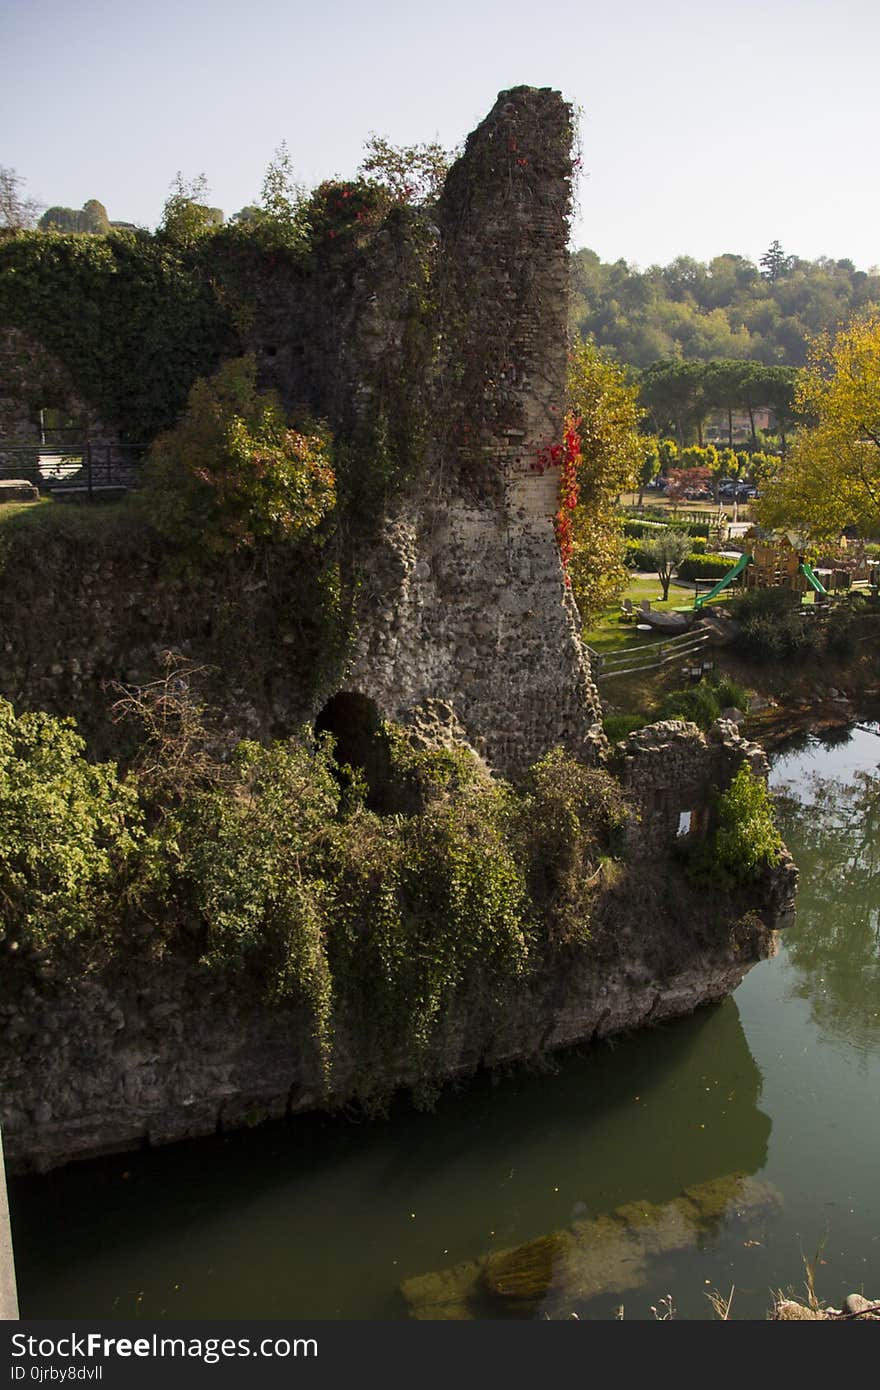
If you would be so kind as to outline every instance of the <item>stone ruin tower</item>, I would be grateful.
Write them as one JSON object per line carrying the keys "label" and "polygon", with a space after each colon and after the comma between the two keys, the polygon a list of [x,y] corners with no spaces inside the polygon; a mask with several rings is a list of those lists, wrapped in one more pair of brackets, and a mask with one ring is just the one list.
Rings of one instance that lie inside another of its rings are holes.
{"label": "stone ruin tower", "polygon": [[[433,278],[437,286],[438,350],[430,379],[434,422],[424,483],[386,519],[364,581],[357,652],[337,697],[367,697],[383,716],[420,727],[430,741],[464,737],[501,774],[515,777],[556,744],[591,762],[602,742],[599,701],[579,634],[579,617],[563,572],[553,525],[559,502],[559,469],[536,470],[541,451],[562,439],[567,365],[568,233],[572,168],[571,109],[554,90],[519,88],[503,92],[450,171],[436,213]],[[393,275],[387,293],[368,297],[373,309],[349,321],[349,354],[393,352],[404,328],[394,317]],[[392,306],[383,330],[381,304]]]}

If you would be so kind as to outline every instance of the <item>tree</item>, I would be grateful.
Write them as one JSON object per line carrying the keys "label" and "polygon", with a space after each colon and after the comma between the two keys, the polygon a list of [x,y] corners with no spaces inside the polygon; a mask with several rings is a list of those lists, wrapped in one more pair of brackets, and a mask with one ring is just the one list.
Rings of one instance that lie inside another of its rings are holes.
{"label": "tree", "polygon": [[702,424],[707,407],[702,363],[673,359],[655,362],[641,374],[640,397],[649,414],[654,430],[659,434],[674,432],[680,446],[684,447],[696,432],[698,442],[702,443]]}
{"label": "tree", "polygon": [[795,403],[798,410],[816,422],[811,428],[802,429],[774,474],[765,481],[758,514],[765,525],[797,528],[816,541],[835,540],[846,527],[855,527],[863,537],[880,535],[880,311],[876,310],[854,319],[834,337],[824,333],[813,342],[809,365],[799,381]]}
{"label": "tree", "polygon": [[777,365],[763,368],[763,382],[765,402],[775,414],[783,455],[786,451],[788,432],[796,421],[795,399],[797,380],[797,371],[790,367]]}
{"label": "tree", "polygon": [[663,602],[667,600],[672,574],[688,555],[691,547],[690,538],[686,531],[671,527],[665,529],[656,536],[644,542],[645,553],[649,556],[656,570],[661,584]]}
{"label": "tree", "polygon": [[570,514],[572,550],[569,566],[572,587],[582,617],[586,622],[621,591],[626,580],[625,547],[618,505],[619,494],[631,488],[644,455],[644,439],[639,432],[641,418],[636,388],[629,383],[624,369],[591,344],[583,343],[573,350],[569,370],[569,401],[571,417],[579,421],[580,455],[577,470],[577,502]]}
{"label": "tree", "polygon": [[305,190],[294,178],[293,163],[286,140],[282,140],[267,168],[261,190],[261,203],[264,216],[276,230],[283,233],[286,240],[297,240],[302,236],[301,213],[305,200]]}
{"label": "tree", "polygon": [[638,492],[638,506],[642,505],[645,488],[658,476],[661,466],[661,460],[658,443],[656,436],[645,436],[642,441],[642,452],[637,474]]}
{"label": "tree", "polygon": [[160,228],[169,241],[181,246],[191,246],[202,234],[223,224],[223,211],[209,206],[205,203],[209,190],[204,172],[190,180],[185,180],[179,170],[170,186],[171,192],[165,203]]}
{"label": "tree", "polygon": [[53,206],[46,210],[38,223],[40,230],[48,232],[107,234],[110,230],[110,223],[106,209],[97,199],[91,199],[79,210],[61,206]]}
{"label": "tree", "polygon": [[14,169],[0,165],[0,227],[15,230],[25,230],[34,227],[40,210],[40,204],[25,195],[26,180],[17,174]]}
{"label": "tree", "polygon": [[695,494],[703,492],[710,484],[710,469],[702,462],[706,452],[700,448],[682,450],[679,455],[680,466],[669,470],[667,474],[667,485],[666,494],[674,507]]}
{"label": "tree", "polygon": [[768,249],[760,259],[759,263],[766,278],[773,282],[777,281],[791,266],[792,258],[785,255],[778,240],[774,240]]}
{"label": "tree", "polygon": [[396,146],[373,132],[365,144],[365,155],[358,170],[359,176],[369,182],[377,183],[389,190],[396,202],[418,204],[435,201],[442,190],[451,160],[450,154],[437,143]]}

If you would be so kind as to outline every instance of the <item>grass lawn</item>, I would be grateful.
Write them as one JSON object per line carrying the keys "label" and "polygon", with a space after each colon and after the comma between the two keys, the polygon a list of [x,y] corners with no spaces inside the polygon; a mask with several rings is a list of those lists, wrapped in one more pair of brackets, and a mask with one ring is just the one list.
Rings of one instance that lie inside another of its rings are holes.
{"label": "grass lawn", "polygon": [[0,506],[0,538],[5,549],[10,546],[39,551],[42,546],[57,539],[76,547],[92,551],[96,557],[107,551],[139,553],[155,538],[130,497],[104,502],[61,502],[45,497],[35,503],[8,503]]}
{"label": "grass lawn", "polygon": [[620,605],[624,599],[630,599],[636,609],[644,599],[650,600],[652,609],[660,612],[674,610],[690,612],[693,608],[694,596],[693,588],[680,587],[673,581],[670,587],[668,600],[664,603],[660,598],[662,588],[658,578],[638,575],[631,578],[619,600],[606,608],[599,619],[589,628],[582,631],[583,640],[597,652],[605,653],[641,643],[661,640],[661,634],[655,631],[641,633],[636,630],[636,621],[620,623]]}

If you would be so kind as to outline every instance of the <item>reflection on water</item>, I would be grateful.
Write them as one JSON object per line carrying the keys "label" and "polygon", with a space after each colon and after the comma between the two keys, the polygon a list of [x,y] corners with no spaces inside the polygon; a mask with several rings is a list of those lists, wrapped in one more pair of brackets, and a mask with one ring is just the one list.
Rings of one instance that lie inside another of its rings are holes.
{"label": "reflection on water", "polygon": [[[796,780],[786,781],[784,760],[780,760],[775,779],[782,832],[801,870],[802,889],[798,910],[798,928],[788,942],[788,956],[799,977],[793,989],[809,1002],[816,1025],[864,1049],[880,1042],[880,781],[880,771],[846,768],[846,760],[831,756],[836,748],[850,753],[853,740],[847,731],[845,742],[807,741]],[[864,728],[860,747],[880,758],[880,738]],[[809,767],[810,753],[821,757],[821,767]],[[834,764],[844,762],[845,778]]]}

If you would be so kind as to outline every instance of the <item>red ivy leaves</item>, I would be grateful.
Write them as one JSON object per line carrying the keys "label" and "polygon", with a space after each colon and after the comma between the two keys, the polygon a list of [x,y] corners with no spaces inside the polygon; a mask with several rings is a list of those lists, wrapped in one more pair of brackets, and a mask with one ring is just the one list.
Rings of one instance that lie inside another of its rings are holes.
{"label": "red ivy leaves", "polygon": [[573,550],[573,538],[571,514],[578,502],[578,489],[577,472],[581,457],[580,418],[569,412],[565,415],[563,443],[543,446],[529,466],[541,476],[550,468],[558,466],[560,470],[559,509],[554,520],[554,526],[565,576],[566,588],[571,586],[568,566]]}

